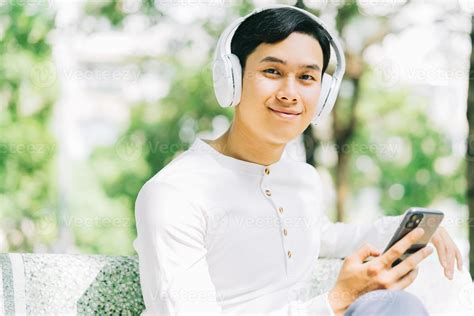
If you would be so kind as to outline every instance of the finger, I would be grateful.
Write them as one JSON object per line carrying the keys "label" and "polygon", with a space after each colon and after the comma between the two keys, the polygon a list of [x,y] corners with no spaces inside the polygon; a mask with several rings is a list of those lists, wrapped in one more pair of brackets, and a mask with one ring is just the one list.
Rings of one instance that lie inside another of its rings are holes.
{"label": "finger", "polygon": [[448,279],[452,280],[454,267],[454,252],[448,247],[446,247],[446,254],[447,252],[446,258],[446,262],[445,275]]}
{"label": "finger", "polygon": [[446,254],[443,237],[440,232],[440,234],[437,235],[437,238],[433,238],[432,241],[432,242],[435,247],[437,251],[438,257],[438,259],[443,268],[447,267],[446,266]]}
{"label": "finger", "polygon": [[413,244],[423,236],[424,232],[423,228],[418,227],[411,231],[405,236],[391,247],[382,257],[382,261],[385,266],[390,266],[397,259],[404,254],[406,250],[410,248]]}
{"label": "finger", "polygon": [[452,280],[454,268],[454,263],[455,255],[451,239],[449,235],[445,232],[443,231],[442,233],[444,241],[445,248],[446,254],[446,261],[445,274],[448,278]]}
{"label": "finger", "polygon": [[370,244],[365,244],[365,245],[356,251],[354,258],[358,261],[356,262],[361,262],[370,256],[378,256],[381,254],[380,253],[375,247]]}
{"label": "finger", "polygon": [[[447,243],[451,244],[451,247],[453,251],[453,255],[457,263],[457,267],[459,271],[462,271],[463,262],[462,255],[459,249],[456,244],[447,231],[444,231],[444,235],[445,239],[448,239]],[[451,269],[454,270],[454,269],[455,268]]]}
{"label": "finger", "polygon": [[415,268],[403,276],[395,283],[389,288],[392,290],[400,290],[405,288],[409,286],[416,278],[418,274],[418,268]]}
{"label": "finger", "polygon": [[455,253],[457,264],[458,270],[461,271],[462,271],[463,263],[462,255],[458,247],[456,245],[455,247]]}
{"label": "finger", "polygon": [[426,246],[416,252],[412,254],[396,266],[391,269],[391,273],[394,273],[396,278],[400,278],[408,273],[417,267],[419,263],[427,257],[432,254],[433,250],[432,246]]}

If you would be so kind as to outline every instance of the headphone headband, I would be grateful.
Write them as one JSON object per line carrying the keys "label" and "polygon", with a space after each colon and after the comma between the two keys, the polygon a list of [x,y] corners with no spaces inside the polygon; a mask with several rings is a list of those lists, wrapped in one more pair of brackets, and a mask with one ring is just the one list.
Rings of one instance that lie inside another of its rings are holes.
{"label": "headphone headband", "polygon": [[311,18],[315,21],[322,27],[322,31],[324,32],[328,39],[335,52],[338,66],[335,71],[334,77],[338,71],[339,75],[343,74],[345,70],[345,60],[343,52],[341,45],[337,39],[337,37],[333,36],[325,25],[323,21],[316,16],[300,8],[288,5],[279,4],[273,4],[265,7],[257,8],[253,11],[245,16],[239,18],[229,25],[223,32],[218,43],[222,40],[224,42],[217,46],[216,53],[222,53],[222,48],[225,54],[231,54],[231,42],[234,34],[240,24],[249,17],[253,15],[261,12],[268,9],[281,8],[287,8],[296,10],[305,14]]}

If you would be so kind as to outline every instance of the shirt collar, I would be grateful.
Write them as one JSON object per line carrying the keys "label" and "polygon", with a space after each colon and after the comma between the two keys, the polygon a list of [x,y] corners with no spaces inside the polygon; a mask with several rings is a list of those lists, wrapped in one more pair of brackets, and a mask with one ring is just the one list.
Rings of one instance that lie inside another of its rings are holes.
{"label": "shirt collar", "polygon": [[273,169],[280,168],[286,159],[283,154],[278,161],[272,164],[268,165],[263,165],[255,163],[242,160],[229,156],[223,154],[218,151],[213,147],[197,136],[194,142],[189,149],[189,151],[194,151],[200,153],[208,153],[212,155],[220,164],[227,168],[244,172],[249,173],[263,175],[265,174],[265,168]]}

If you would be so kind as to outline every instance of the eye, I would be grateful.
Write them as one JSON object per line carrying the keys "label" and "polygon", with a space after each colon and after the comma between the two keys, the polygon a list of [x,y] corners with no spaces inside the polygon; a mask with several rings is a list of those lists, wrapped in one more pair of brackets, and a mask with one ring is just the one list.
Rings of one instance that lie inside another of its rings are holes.
{"label": "eye", "polygon": [[268,68],[270,69],[265,69],[263,72],[271,74],[278,74],[278,71],[277,70],[273,68]]}
{"label": "eye", "polygon": [[301,77],[305,77],[305,76],[310,78],[310,80],[314,80],[315,82],[315,78],[313,76],[309,75],[304,75]]}

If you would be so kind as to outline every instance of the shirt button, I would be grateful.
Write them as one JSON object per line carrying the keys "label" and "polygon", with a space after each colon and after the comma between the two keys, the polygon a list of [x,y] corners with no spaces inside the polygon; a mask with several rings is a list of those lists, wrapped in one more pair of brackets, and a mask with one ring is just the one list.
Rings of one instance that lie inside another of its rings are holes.
{"label": "shirt button", "polygon": [[287,228],[283,229],[283,232],[286,237],[287,235],[287,229],[285,229]]}
{"label": "shirt button", "polygon": [[279,211],[281,215],[283,212],[283,208],[281,207],[279,207],[278,211]]}
{"label": "shirt button", "polygon": [[269,175],[270,174],[270,170],[267,166],[264,171],[266,175]]}
{"label": "shirt button", "polygon": [[265,193],[267,196],[271,196],[271,191],[267,189],[266,191],[265,189]]}
{"label": "shirt button", "polygon": [[288,251],[288,257],[291,258],[291,251]]}

